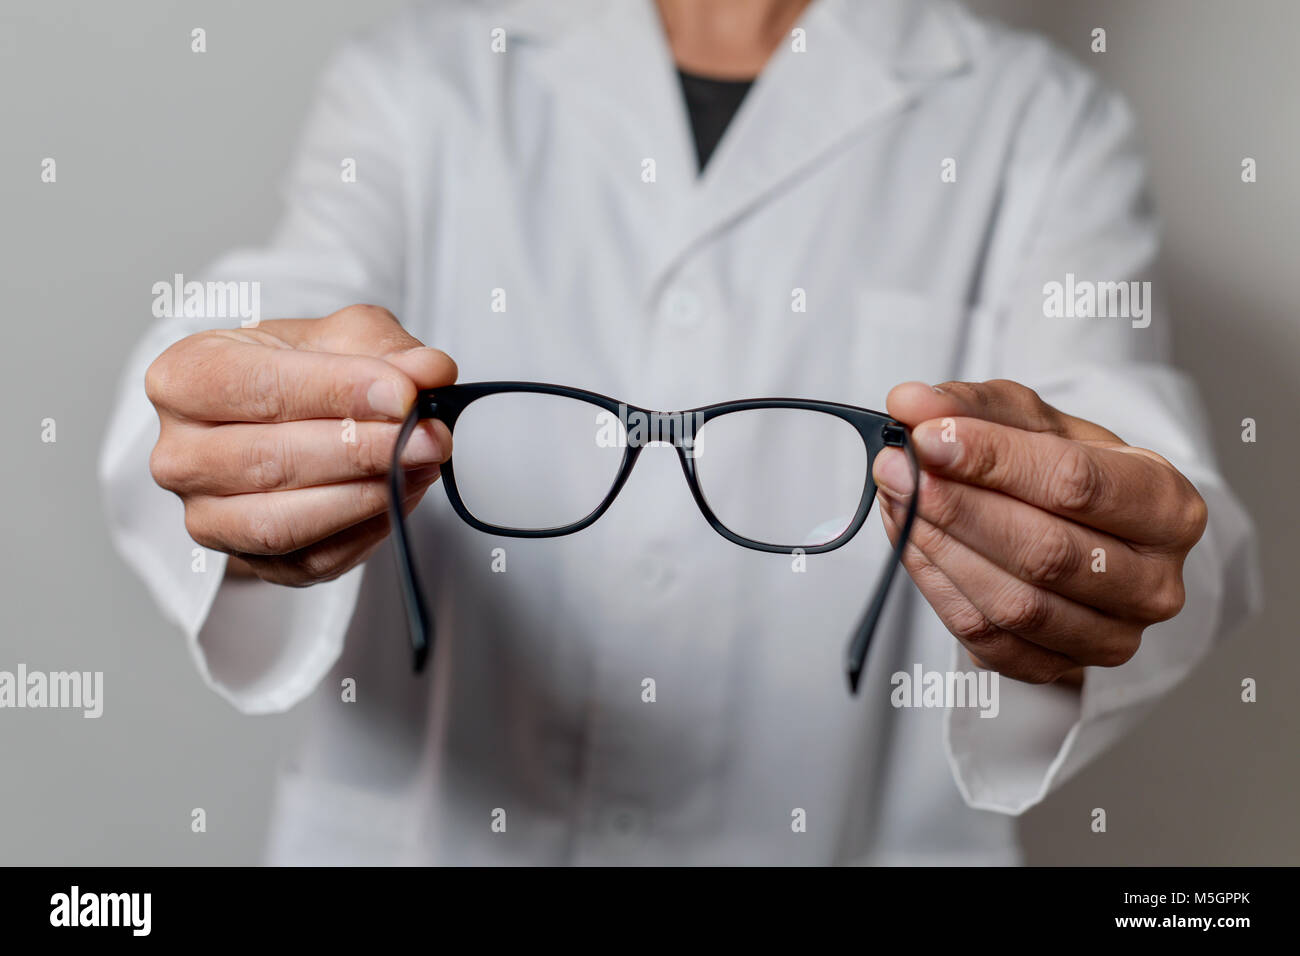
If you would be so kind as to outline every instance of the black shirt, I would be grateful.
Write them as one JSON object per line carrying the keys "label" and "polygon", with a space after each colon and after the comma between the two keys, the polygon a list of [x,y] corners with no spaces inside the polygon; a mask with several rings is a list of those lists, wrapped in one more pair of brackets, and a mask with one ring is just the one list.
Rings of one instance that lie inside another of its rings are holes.
{"label": "black shirt", "polygon": [[727,127],[735,115],[752,84],[753,80],[726,80],[692,74],[678,69],[695,142],[699,171],[702,172]]}

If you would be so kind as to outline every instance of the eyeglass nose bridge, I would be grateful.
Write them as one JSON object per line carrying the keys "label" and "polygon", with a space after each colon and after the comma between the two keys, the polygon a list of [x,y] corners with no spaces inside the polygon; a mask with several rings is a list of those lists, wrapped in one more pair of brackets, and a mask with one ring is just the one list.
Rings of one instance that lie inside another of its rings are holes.
{"label": "eyeglass nose bridge", "polygon": [[620,411],[629,446],[640,449],[656,443],[666,444],[688,454],[694,449],[696,437],[705,420],[704,414],[699,411],[662,412],[623,406]]}

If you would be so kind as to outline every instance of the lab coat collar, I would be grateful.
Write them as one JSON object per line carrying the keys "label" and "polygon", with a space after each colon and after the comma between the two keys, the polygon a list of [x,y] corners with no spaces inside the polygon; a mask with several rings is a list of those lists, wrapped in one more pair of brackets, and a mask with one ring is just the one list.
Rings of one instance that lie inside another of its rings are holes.
{"label": "lab coat collar", "polygon": [[694,146],[673,62],[653,0],[566,0],[562,3],[509,0],[497,13],[511,41],[535,47],[536,61],[576,109],[592,114],[592,127],[603,132],[593,147],[605,151],[622,176],[634,177],[644,156],[655,157],[660,174],[654,186],[645,189],[643,216],[654,239],[642,294],[652,299],[694,248],[804,173],[865,127],[903,110],[925,84],[963,68],[969,60],[947,0],[813,0],[797,25],[805,31],[806,52],[796,52],[788,40],[776,51],[745,100],[701,177],[696,178]]}
{"label": "lab coat collar", "polygon": [[958,29],[953,7],[943,0],[819,0],[852,32],[864,51],[891,68],[902,79],[931,78],[955,72],[969,64],[969,52]]}
{"label": "lab coat collar", "polygon": [[[825,12],[843,27],[859,47],[859,52],[891,67],[901,77],[940,75],[957,70],[968,62],[968,53],[954,23],[952,7],[944,0],[813,0],[802,21]],[[534,44],[552,44],[563,40],[574,31],[610,15],[611,27],[631,14],[654,13],[652,0],[499,0],[497,16],[511,39]],[[662,43],[662,33],[653,38]]]}

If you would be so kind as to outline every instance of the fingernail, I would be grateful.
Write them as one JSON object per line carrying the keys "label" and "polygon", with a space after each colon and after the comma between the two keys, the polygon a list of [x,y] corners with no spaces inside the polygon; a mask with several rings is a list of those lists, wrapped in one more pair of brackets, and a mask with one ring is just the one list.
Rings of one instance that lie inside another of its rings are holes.
{"label": "fingernail", "polygon": [[912,438],[919,456],[925,463],[942,466],[951,464],[956,458],[960,450],[960,445],[957,439],[955,422],[945,420],[949,424],[931,423],[924,423],[913,430]]}
{"label": "fingernail", "polygon": [[877,486],[889,494],[895,496],[904,497],[910,494],[913,488],[912,476],[902,451],[896,448],[889,447],[881,450],[877,455],[873,467],[873,476]]}
{"label": "fingernail", "polygon": [[367,402],[374,413],[395,419],[402,419],[405,415],[405,409],[399,397],[397,389],[394,383],[385,379],[378,379],[370,386],[367,393]]}
{"label": "fingernail", "polygon": [[403,465],[409,467],[439,463],[445,460],[445,456],[442,446],[434,436],[428,424],[424,423],[413,432],[404,450],[401,458]]}

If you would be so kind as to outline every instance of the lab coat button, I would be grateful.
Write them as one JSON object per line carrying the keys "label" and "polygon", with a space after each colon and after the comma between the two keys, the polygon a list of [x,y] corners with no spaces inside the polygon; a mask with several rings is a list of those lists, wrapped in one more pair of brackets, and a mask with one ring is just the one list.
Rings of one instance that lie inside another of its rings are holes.
{"label": "lab coat button", "polygon": [[673,571],[663,560],[656,558],[647,558],[643,563],[643,574],[646,585],[652,590],[668,586],[673,581]]}
{"label": "lab coat button", "polygon": [[630,806],[620,806],[608,810],[605,815],[605,825],[611,835],[622,838],[630,838],[643,834],[646,828],[647,815],[644,810]]}
{"label": "lab coat button", "polygon": [[687,290],[679,289],[668,293],[664,300],[664,321],[671,326],[681,329],[696,328],[703,321],[703,307],[699,296]]}

